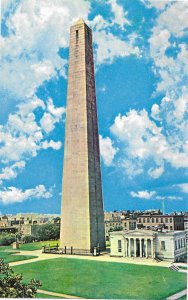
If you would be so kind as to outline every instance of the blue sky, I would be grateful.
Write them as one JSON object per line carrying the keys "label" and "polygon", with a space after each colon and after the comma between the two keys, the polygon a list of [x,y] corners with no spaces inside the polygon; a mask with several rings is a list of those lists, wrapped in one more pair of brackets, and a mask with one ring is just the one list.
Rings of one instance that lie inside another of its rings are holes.
{"label": "blue sky", "polygon": [[92,29],[95,63],[101,158],[104,206],[105,210],[133,209],[137,210],[161,208],[164,200],[166,212],[187,210],[188,180],[188,58],[188,21],[186,13],[188,6],[187,1],[115,0],[102,1],[44,0],[2,0],[1,40],[2,50],[0,93],[1,97],[0,126],[0,213],[33,212],[60,213],[61,201],[61,191],[66,113],[67,76],[68,64],[69,28],[78,18],[83,17]]}

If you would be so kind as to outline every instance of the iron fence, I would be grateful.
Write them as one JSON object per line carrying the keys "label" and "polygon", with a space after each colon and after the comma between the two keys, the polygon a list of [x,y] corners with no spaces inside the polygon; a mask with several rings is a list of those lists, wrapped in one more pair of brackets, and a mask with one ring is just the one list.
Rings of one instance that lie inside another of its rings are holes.
{"label": "iron fence", "polygon": [[42,252],[44,253],[59,254],[76,255],[89,255],[87,256],[96,255],[100,255],[100,249],[98,248],[96,248],[90,251],[91,250],[81,249],[76,249],[72,247],[70,248],[65,247],[63,248],[59,248],[58,244],[57,246],[43,246],[43,248]]}

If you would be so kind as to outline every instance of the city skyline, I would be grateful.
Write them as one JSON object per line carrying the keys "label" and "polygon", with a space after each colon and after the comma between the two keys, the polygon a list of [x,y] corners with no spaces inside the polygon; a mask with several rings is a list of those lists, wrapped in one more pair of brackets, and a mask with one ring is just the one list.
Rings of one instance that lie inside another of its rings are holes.
{"label": "city skyline", "polygon": [[80,17],[84,18],[93,31],[95,66],[96,64],[96,85],[100,140],[104,206],[105,211],[125,209],[141,210],[162,208],[162,201],[165,201],[165,211],[186,211],[188,190],[187,171],[188,162],[186,129],[187,125],[187,86],[186,67],[188,54],[187,45],[187,34],[186,1],[147,1],[143,0],[129,1],[112,0],[106,1],[70,1],[60,0],[55,2],[33,1],[29,4],[19,0],[14,3],[10,1],[2,1],[2,62],[0,87],[2,102],[0,117],[1,132],[0,137],[0,212],[5,213],[27,212],[60,213],[61,195],[62,162],[64,147],[64,135],[66,112],[66,98],[69,27]]}

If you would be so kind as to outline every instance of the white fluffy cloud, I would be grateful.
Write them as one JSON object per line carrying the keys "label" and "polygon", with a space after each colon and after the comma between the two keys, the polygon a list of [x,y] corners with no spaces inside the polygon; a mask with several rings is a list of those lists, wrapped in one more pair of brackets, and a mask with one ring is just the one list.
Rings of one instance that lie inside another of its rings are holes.
{"label": "white fluffy cloud", "polygon": [[109,166],[112,165],[113,161],[113,160],[115,156],[118,151],[118,149],[113,147],[113,143],[111,139],[109,137],[103,138],[100,134],[99,138],[100,146],[100,153],[103,160],[105,164],[105,165]]}
{"label": "white fluffy cloud", "polygon": [[[186,79],[188,71],[188,52],[185,43],[180,41],[178,46],[176,42],[170,40],[170,38],[174,37],[176,38],[183,37],[186,33],[188,26],[188,20],[187,16],[188,6],[188,1],[171,1],[171,5],[167,6],[166,10],[162,11],[157,20],[156,26],[152,30],[152,34],[149,40],[150,46],[150,54],[154,61],[156,73],[160,76],[161,79],[157,87],[157,91],[161,92],[162,91],[166,92],[170,90],[170,89],[174,90]],[[168,56],[166,52],[168,48],[175,50],[177,54],[176,56]],[[165,4],[166,0],[162,3]]]}
{"label": "white fluffy cloud", "polygon": [[0,190],[0,202],[2,202],[4,204],[10,204],[15,203],[22,202],[29,199],[39,199],[43,198],[47,199],[51,197],[52,197],[51,190],[47,191],[44,185],[39,185],[35,187],[35,188],[23,190],[12,186],[7,188],[5,188],[2,190]]}
{"label": "white fluffy cloud", "polygon": [[42,145],[43,149],[45,149],[45,150],[49,148],[51,148],[55,150],[59,150],[61,148],[62,144],[60,141],[54,142],[56,141],[51,140],[48,142],[49,141],[44,141]]}
{"label": "white fluffy cloud", "polygon": [[152,198],[156,195],[156,191],[149,191],[145,190],[143,191],[133,192],[135,191],[130,192],[130,194],[133,198],[137,198],[146,199],[148,200]]}
{"label": "white fluffy cloud", "polygon": [[[169,164],[176,169],[188,167],[188,123],[187,119],[188,113],[188,91],[187,87],[188,79],[188,51],[184,42],[180,41],[178,46],[177,42],[172,42],[172,37],[177,40],[185,35],[188,25],[188,20],[186,16],[188,9],[188,2],[184,1],[142,1],[150,7],[154,7],[159,9],[155,26],[153,27],[151,36],[149,39],[150,51],[150,55],[154,62],[153,69],[156,74],[160,77],[157,87],[156,92],[163,92],[167,95],[161,99],[161,104],[154,103],[151,109],[151,114],[144,109],[140,111],[131,110],[125,115],[118,115],[110,129],[116,140],[116,144],[119,148],[119,152],[121,159],[115,163],[125,169],[129,177],[140,174],[146,170],[149,176],[155,179],[160,177],[165,171],[166,165]],[[176,55],[168,55],[168,49],[175,51]]]}
{"label": "white fluffy cloud", "polygon": [[63,107],[61,107],[55,108],[53,103],[52,99],[48,99],[47,106],[47,113],[46,111],[40,121],[41,126],[43,130],[47,133],[51,132],[55,127],[55,124],[59,122],[60,121],[62,116],[65,112],[65,108]]}
{"label": "white fluffy cloud", "polygon": [[118,57],[124,57],[132,55],[140,56],[140,52],[139,47],[135,46],[135,41],[137,36],[134,34],[128,36],[128,41],[125,41],[120,39],[116,36],[109,32],[109,33],[104,30],[102,30],[94,33],[94,41],[97,45],[96,54],[96,60],[97,64],[108,63],[112,63],[115,58]]}
{"label": "white fluffy cloud", "polygon": [[[142,166],[149,161],[154,162],[154,166],[148,170],[148,173],[151,177],[156,178],[160,177],[164,171],[164,162],[170,163],[173,167],[178,168],[184,168],[188,167],[188,151],[187,147],[184,147],[184,141],[176,137],[176,141],[172,138],[177,134],[177,131],[174,132],[174,128],[172,128],[172,135],[167,136],[166,132],[163,132],[163,127],[157,126],[155,122],[151,120],[147,112],[143,110],[139,112],[135,110],[131,110],[128,114],[123,116],[119,115],[115,118],[114,124],[113,124],[110,129],[113,134],[121,143],[121,154],[126,153],[125,157],[129,158],[129,165],[124,164],[123,167],[128,168],[130,173],[130,164]],[[132,171],[135,172],[135,167],[132,167]],[[182,130],[185,130],[184,126]],[[140,174],[141,172],[137,173]]]}
{"label": "white fluffy cloud", "polygon": [[167,5],[167,4],[169,5],[173,3],[175,1],[173,0],[141,0],[144,4],[150,8],[153,7],[160,10],[164,9]]}
{"label": "white fluffy cloud", "polygon": [[156,199],[159,200],[183,200],[183,198],[179,196],[156,196]]}
{"label": "white fluffy cloud", "polygon": [[109,2],[111,6],[112,11],[114,15],[114,19],[113,22],[119,25],[121,29],[124,29],[124,26],[127,25],[131,25],[130,21],[126,18],[127,12],[125,12],[122,6],[117,3],[117,0],[109,0]]}
{"label": "white fluffy cloud", "polygon": [[158,178],[163,174],[164,170],[164,166],[162,165],[156,168],[151,168],[148,170],[148,174],[153,178]]}
{"label": "white fluffy cloud", "polygon": [[188,183],[184,183],[176,185],[181,189],[182,192],[187,194],[188,192]]}
{"label": "white fluffy cloud", "polygon": [[[2,18],[6,25],[8,32],[7,36],[1,36],[1,42],[2,64],[0,72],[1,81],[0,89],[7,90],[19,99],[33,96],[40,85],[45,81],[60,74],[66,78],[66,74],[65,67],[68,61],[59,55],[60,48],[67,48],[69,45],[69,27],[81,16],[87,20],[90,10],[90,0],[79,0],[75,1],[63,0],[50,1],[40,0],[33,0],[29,2],[23,0],[19,1],[15,1],[2,0]],[[97,45],[97,61],[99,64],[107,61],[111,62],[116,56],[126,56],[132,54],[138,55],[139,51],[138,48],[133,46],[135,40],[131,35],[128,42],[123,41],[119,38],[111,33],[105,31],[107,24],[111,26],[117,24],[123,29],[125,24],[130,24],[126,17],[126,13],[121,6],[117,4],[116,0],[109,0],[109,6],[111,6],[114,16],[111,23],[99,16],[92,21],[88,22],[94,29],[94,40]],[[100,25],[103,30],[100,30]]]}
{"label": "white fluffy cloud", "polygon": [[25,162],[24,161],[20,161],[18,162],[17,162],[13,164],[9,167],[6,167],[2,169],[2,173],[0,173],[0,182],[1,184],[3,180],[9,180],[16,177],[19,171],[23,169],[24,169],[25,165]]}
{"label": "white fluffy cloud", "polygon": [[31,97],[42,83],[54,76],[57,76],[58,71],[65,77],[65,68],[66,60],[59,56],[58,52],[60,47],[68,47],[69,39],[69,28],[73,21],[80,16],[87,17],[90,5],[89,1],[78,0],[76,1],[61,0],[51,1],[39,0],[41,1],[34,0],[29,2],[21,0],[15,6],[13,1],[7,1],[3,0],[3,7],[4,17],[6,12],[9,11],[8,17],[4,19],[8,30],[8,35],[1,38],[2,56],[2,63],[0,76],[1,78],[0,87],[10,92],[19,98]]}
{"label": "white fluffy cloud", "polygon": [[[47,105],[41,100],[35,97],[28,102],[25,102],[18,105],[18,110],[14,114],[10,114],[7,122],[4,126],[0,125],[0,141],[1,145],[0,152],[0,160],[5,166],[2,170],[0,176],[0,180],[8,180],[16,177],[19,170],[23,170],[25,166],[25,161],[37,155],[40,149],[46,149],[51,148],[58,151],[61,147],[61,142],[52,140],[48,141],[48,134],[53,130],[56,123],[61,121],[62,117],[65,113],[65,109],[62,107],[55,107],[52,99],[47,100]],[[41,122],[46,114],[50,116],[51,123],[48,127],[44,126],[43,122]],[[38,107],[43,111],[43,116],[37,121],[35,112]]]}

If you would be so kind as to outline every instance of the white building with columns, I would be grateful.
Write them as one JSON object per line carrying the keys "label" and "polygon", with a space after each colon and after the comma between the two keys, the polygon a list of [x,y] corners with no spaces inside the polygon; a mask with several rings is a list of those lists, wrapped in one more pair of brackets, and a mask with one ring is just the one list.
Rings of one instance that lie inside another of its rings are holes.
{"label": "white building with columns", "polygon": [[127,231],[121,231],[111,232],[110,237],[110,254],[111,256],[143,258],[157,258],[162,260],[175,261],[186,261],[186,235],[184,231],[176,231],[160,232],[149,230],[140,230],[134,230],[126,232]]}

